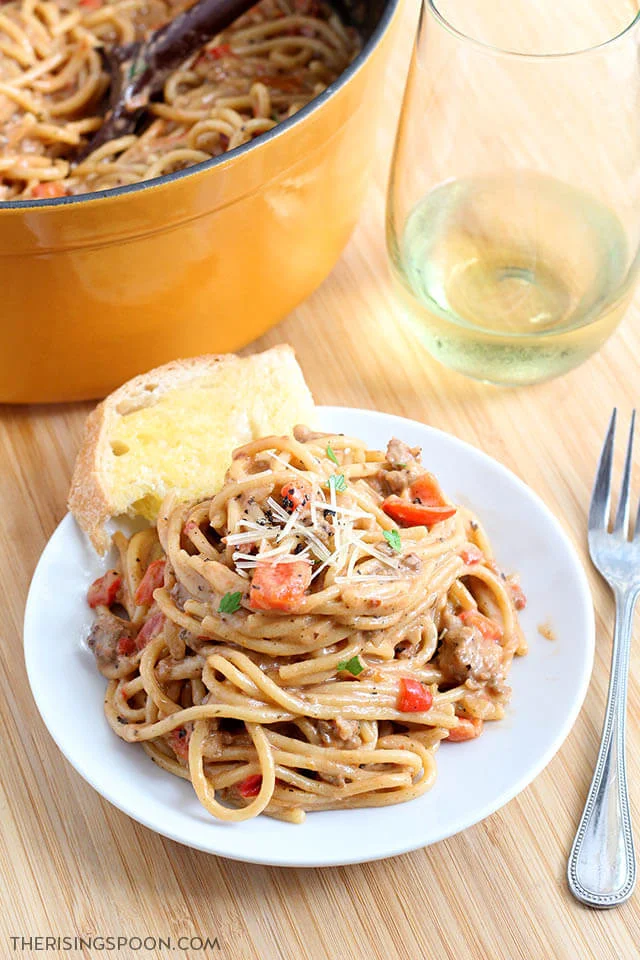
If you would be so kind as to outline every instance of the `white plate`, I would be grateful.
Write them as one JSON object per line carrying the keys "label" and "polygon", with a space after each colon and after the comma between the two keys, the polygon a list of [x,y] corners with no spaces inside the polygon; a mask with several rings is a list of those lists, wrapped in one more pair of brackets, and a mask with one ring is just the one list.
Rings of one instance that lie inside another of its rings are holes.
{"label": "white plate", "polygon": [[[480,740],[459,744],[443,744],[437,754],[438,778],[431,792],[409,803],[376,809],[311,813],[300,827],[264,817],[238,824],[216,822],[199,804],[190,784],[157,768],[139,748],[124,743],[111,732],[103,716],[104,682],[84,641],[93,619],[85,600],[88,584],[105,569],[70,515],[66,516],[50,539],[34,574],[25,613],[25,658],[32,691],[44,722],[58,746],[73,766],[102,796],[140,823],[178,842],[229,858],[272,865],[317,866],[362,862],[404,853],[451,836],[490,815],[527,786],[552,758],[573,726],[587,689],[593,660],[594,628],[592,605],[585,574],[569,540],[547,507],[513,474],[481,452],[444,433],[414,421],[370,411],[322,407],[320,414],[324,429],[362,437],[370,446],[383,449],[391,435],[423,448],[424,464],[436,474],[453,500],[473,507],[485,524],[499,560],[507,571],[519,571],[529,602],[522,619],[530,647],[529,655],[515,662],[511,675],[513,697],[504,722],[487,725]],[[537,626],[549,620],[557,637],[553,643],[537,634]]]}

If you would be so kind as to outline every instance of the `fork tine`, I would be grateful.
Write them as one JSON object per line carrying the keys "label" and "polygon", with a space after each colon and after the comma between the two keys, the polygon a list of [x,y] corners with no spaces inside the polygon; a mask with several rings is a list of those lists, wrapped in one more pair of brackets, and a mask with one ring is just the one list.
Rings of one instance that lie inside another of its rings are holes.
{"label": "fork tine", "polygon": [[617,414],[618,409],[614,408],[609,424],[599,461],[590,504],[588,524],[589,530],[606,529],[608,525],[610,502],[613,451]]}
{"label": "fork tine", "polygon": [[635,409],[632,413],[626,454],[621,492],[613,532],[617,533],[621,533],[625,540],[628,538],[629,522],[630,481],[631,477],[635,416]]}

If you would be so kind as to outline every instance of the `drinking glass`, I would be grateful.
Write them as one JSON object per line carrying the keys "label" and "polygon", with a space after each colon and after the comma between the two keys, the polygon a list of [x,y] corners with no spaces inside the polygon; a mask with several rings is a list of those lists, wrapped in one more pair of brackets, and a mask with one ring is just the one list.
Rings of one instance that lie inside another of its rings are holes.
{"label": "drinking glass", "polygon": [[527,384],[558,376],[582,362],[600,347],[617,326],[631,298],[640,260],[640,18],[637,1],[606,0],[424,0],[397,136],[387,203],[387,242],[393,277],[404,313],[433,356],[447,366],[475,378],[500,384]]}

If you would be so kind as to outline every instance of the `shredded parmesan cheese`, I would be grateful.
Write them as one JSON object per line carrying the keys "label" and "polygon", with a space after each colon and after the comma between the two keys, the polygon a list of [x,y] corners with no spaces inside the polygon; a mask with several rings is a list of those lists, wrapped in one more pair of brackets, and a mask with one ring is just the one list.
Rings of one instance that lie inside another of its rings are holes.
{"label": "shredded parmesan cheese", "polygon": [[[239,532],[223,537],[224,544],[236,547],[233,558],[237,571],[243,575],[263,561],[294,562],[301,559],[316,562],[312,581],[328,568],[335,569],[337,583],[368,583],[380,580],[401,580],[405,578],[399,571],[401,556],[386,551],[385,545],[368,543],[365,538],[369,532],[368,527],[358,528],[357,524],[369,520],[369,515],[357,507],[342,505],[338,500],[335,484],[329,484],[328,500],[323,489],[317,489],[309,503],[309,515],[303,518],[302,506],[289,513],[272,496],[266,499],[264,520],[241,519],[238,523]],[[369,575],[359,573],[357,567],[358,561],[376,559],[389,573]],[[273,453],[272,458],[306,479],[304,474]],[[242,552],[242,544],[259,544],[258,553]],[[331,547],[325,542],[329,537],[332,541]]]}

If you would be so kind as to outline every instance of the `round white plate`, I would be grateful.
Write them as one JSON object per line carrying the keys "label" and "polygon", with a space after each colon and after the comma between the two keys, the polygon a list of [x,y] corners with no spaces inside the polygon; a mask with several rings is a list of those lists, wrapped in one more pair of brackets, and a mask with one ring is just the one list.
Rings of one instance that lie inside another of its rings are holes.
{"label": "round white plate", "polygon": [[[33,577],[25,614],[25,658],[32,691],[43,719],[59,748],[79,773],[108,801],[147,827],[184,844],[225,857],[271,865],[316,866],[362,862],[403,853],[444,839],[487,817],[525,788],[552,758],[573,726],[587,689],[593,660],[594,624],[591,599],[584,571],[565,533],[543,502],[509,471],[483,453],[450,436],[417,422],[370,411],[321,407],[320,416],[324,429],[362,437],[370,446],[383,449],[392,435],[423,448],[423,460],[454,501],[472,506],[486,526],[501,565],[508,571],[519,571],[529,603],[521,617],[531,649],[527,657],[516,660],[511,675],[513,697],[504,722],[488,725],[479,740],[458,744],[443,743],[437,755],[438,775],[433,791],[412,802],[384,808],[310,813],[300,827],[264,817],[237,824],[216,822],[199,804],[190,784],[157,768],[137,746],[125,744],[111,732],[102,714],[105,683],[85,642],[93,617],[85,601],[87,587],[105,568],[69,514],[64,518],[46,547]],[[537,625],[549,621],[558,639],[552,642],[538,635]]]}

